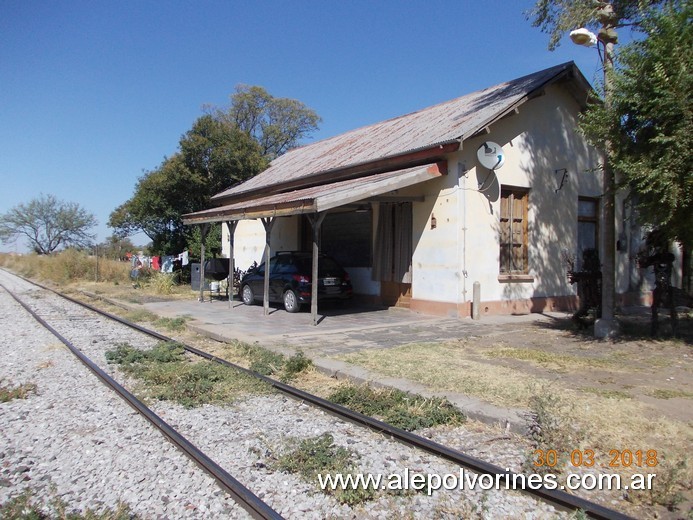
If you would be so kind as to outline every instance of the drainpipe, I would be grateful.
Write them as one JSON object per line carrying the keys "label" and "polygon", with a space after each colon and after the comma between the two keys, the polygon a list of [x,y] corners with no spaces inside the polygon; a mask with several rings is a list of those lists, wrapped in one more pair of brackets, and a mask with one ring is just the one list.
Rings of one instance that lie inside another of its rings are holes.
{"label": "drainpipe", "polygon": [[[462,221],[462,269],[461,273],[462,277],[462,288],[463,304],[466,304],[467,300],[467,293],[466,282],[467,278],[466,247],[467,224],[466,213],[466,184],[467,176],[466,165],[463,163],[458,163],[458,215],[461,215]],[[458,232],[458,244],[459,242],[459,230]]]}

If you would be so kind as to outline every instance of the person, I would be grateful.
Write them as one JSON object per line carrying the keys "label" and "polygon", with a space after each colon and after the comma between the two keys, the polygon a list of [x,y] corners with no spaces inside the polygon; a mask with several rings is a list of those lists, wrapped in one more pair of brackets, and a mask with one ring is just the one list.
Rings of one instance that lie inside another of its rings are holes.
{"label": "person", "polygon": [[133,288],[139,288],[139,278],[140,272],[143,266],[141,261],[139,257],[135,255],[133,262],[133,268],[131,272],[131,277],[133,281]]}

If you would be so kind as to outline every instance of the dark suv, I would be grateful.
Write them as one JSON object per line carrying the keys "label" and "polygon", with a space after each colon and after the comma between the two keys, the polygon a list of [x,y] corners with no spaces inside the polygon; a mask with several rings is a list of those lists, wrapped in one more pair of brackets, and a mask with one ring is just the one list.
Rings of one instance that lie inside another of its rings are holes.
{"label": "dark suv", "polygon": [[[270,261],[269,292],[269,302],[282,302],[287,312],[298,312],[302,304],[310,303],[311,297],[312,254],[308,252],[278,252]],[[349,276],[345,270],[333,259],[326,255],[320,255],[318,261],[318,300],[345,300],[352,297],[353,291]],[[247,305],[251,305],[255,302],[263,299],[265,269],[264,262],[257,267],[248,271],[243,277],[240,284],[242,301]]]}

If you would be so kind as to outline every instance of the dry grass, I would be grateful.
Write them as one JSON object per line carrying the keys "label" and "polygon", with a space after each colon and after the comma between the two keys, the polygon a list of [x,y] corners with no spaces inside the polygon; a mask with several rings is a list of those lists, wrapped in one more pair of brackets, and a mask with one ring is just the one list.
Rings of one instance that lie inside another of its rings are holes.
{"label": "dry grass", "polygon": [[[484,363],[470,359],[463,353],[467,346],[462,343],[436,343],[434,344],[412,344],[392,349],[365,350],[339,357],[343,360],[388,376],[411,379],[421,383],[435,391],[450,391],[475,396],[498,406],[517,407],[527,407],[531,396],[529,384],[541,385],[549,382],[544,379],[526,376],[520,379],[516,371],[502,366]],[[447,370],[439,370],[442,365]]]}
{"label": "dry grass", "polygon": [[[568,438],[571,449],[592,449],[598,454],[598,463],[609,464],[609,450],[618,449],[642,450],[657,449],[663,463],[658,469],[664,482],[668,473],[674,472],[679,486],[693,480],[693,469],[680,462],[688,459],[688,450],[693,438],[693,423],[664,416],[657,409],[637,399],[635,392],[598,386],[578,385],[569,377],[608,369],[614,380],[630,368],[622,360],[622,352],[601,348],[608,353],[596,358],[517,347],[471,345],[465,342],[412,344],[390,349],[365,350],[341,356],[343,360],[387,376],[415,380],[433,390],[463,393],[497,405],[536,410],[538,398],[552,397],[548,405],[556,432],[544,432],[552,438]],[[672,390],[652,390],[650,394],[661,399],[691,397],[689,392]],[[672,500],[674,493],[662,483],[656,495],[638,499],[659,502]],[[649,358],[653,355],[641,352],[642,357]]]}
{"label": "dry grass", "polygon": [[[58,254],[49,256],[32,254],[18,256],[4,254],[0,255],[0,266],[10,269],[26,277],[62,284],[85,280],[95,280],[97,275],[96,269],[97,265],[96,258],[84,252],[68,249]],[[98,279],[103,282],[114,284],[121,284],[129,281],[130,268],[128,263],[98,258]]]}

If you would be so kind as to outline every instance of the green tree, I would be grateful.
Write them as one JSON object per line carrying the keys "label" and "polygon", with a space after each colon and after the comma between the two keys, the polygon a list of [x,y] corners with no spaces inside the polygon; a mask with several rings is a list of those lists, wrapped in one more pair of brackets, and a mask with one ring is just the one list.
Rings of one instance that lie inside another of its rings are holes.
{"label": "green tree", "polygon": [[299,145],[300,140],[316,130],[321,120],[317,113],[298,100],[287,98],[277,98],[268,93],[263,87],[255,86],[239,85],[231,96],[231,105],[228,110],[214,109],[215,117],[241,130],[251,137],[260,145],[263,156],[270,160]]}
{"label": "green tree", "polygon": [[116,235],[111,235],[103,242],[98,245],[98,256],[114,260],[124,260],[127,252],[133,252],[139,249],[128,237],[120,237]]}
{"label": "green tree", "polygon": [[582,27],[598,32],[601,28],[600,14],[604,8],[610,6],[613,10],[618,20],[614,27],[628,26],[635,27],[640,26],[642,19],[643,7],[661,5],[665,0],[614,0],[610,1],[590,0],[537,0],[533,8],[525,13],[527,18],[531,20],[533,26],[538,27],[549,36],[549,50],[555,50],[560,44],[560,40],[572,30]]}
{"label": "green tree", "polygon": [[248,179],[266,168],[267,163],[258,144],[246,133],[236,127],[209,115],[205,115],[196,120],[191,129],[181,137],[179,144],[180,154],[185,165],[191,172],[205,180],[205,203],[209,197],[226,189],[231,185]]}
{"label": "green tree", "polygon": [[164,160],[159,168],[145,173],[137,183],[133,197],[117,208],[111,213],[108,225],[114,229],[116,235],[122,238],[141,231],[152,240],[152,251],[163,254],[180,252],[185,248],[186,242],[185,230],[180,215],[198,210],[207,202],[207,195],[204,177],[193,172],[188,169],[181,154],[177,154]]}
{"label": "green tree", "polygon": [[624,183],[636,196],[636,205],[642,222],[658,228],[671,240],[677,240],[690,247],[693,237],[693,176],[690,171],[690,152],[693,146],[693,106],[690,99],[693,88],[693,8],[688,1],[670,1],[660,8],[652,8],[642,11],[638,29],[643,36],[621,49],[613,76],[609,105],[594,103],[583,116],[581,125],[588,137],[596,144],[609,140],[612,144],[611,163]]}
{"label": "green tree", "polygon": [[260,153],[259,146],[245,133],[206,114],[196,120],[191,129],[180,138],[179,152],[170,158],[165,158],[159,168],[145,173],[138,181],[133,197],[117,208],[110,215],[109,224],[118,236],[124,237],[143,231],[152,241],[151,251],[161,254],[170,254],[182,251],[188,243],[190,231],[182,224],[182,215],[206,208],[212,195],[258,173],[267,165]]}
{"label": "green tree", "polygon": [[[157,169],[145,173],[138,181],[133,197],[111,212],[109,224],[120,238],[142,231],[152,240],[152,251],[161,254],[178,253],[193,242],[199,247],[199,239],[183,227],[181,215],[208,208],[211,196],[251,177],[265,169],[271,159],[297,145],[298,141],[317,128],[318,116],[299,101],[273,97],[260,87],[239,87],[232,97],[232,107],[226,111],[217,109],[197,119],[190,130],[180,137],[178,152],[172,157],[165,159]],[[212,233],[205,243],[210,243],[217,235]]]}
{"label": "green tree", "polygon": [[59,201],[54,195],[42,195],[26,204],[20,204],[10,209],[7,213],[0,215],[0,238],[4,243],[21,237],[25,237],[33,249],[40,254],[49,254],[61,247],[89,247],[96,236],[88,232],[97,224],[95,217],[75,203]]}

